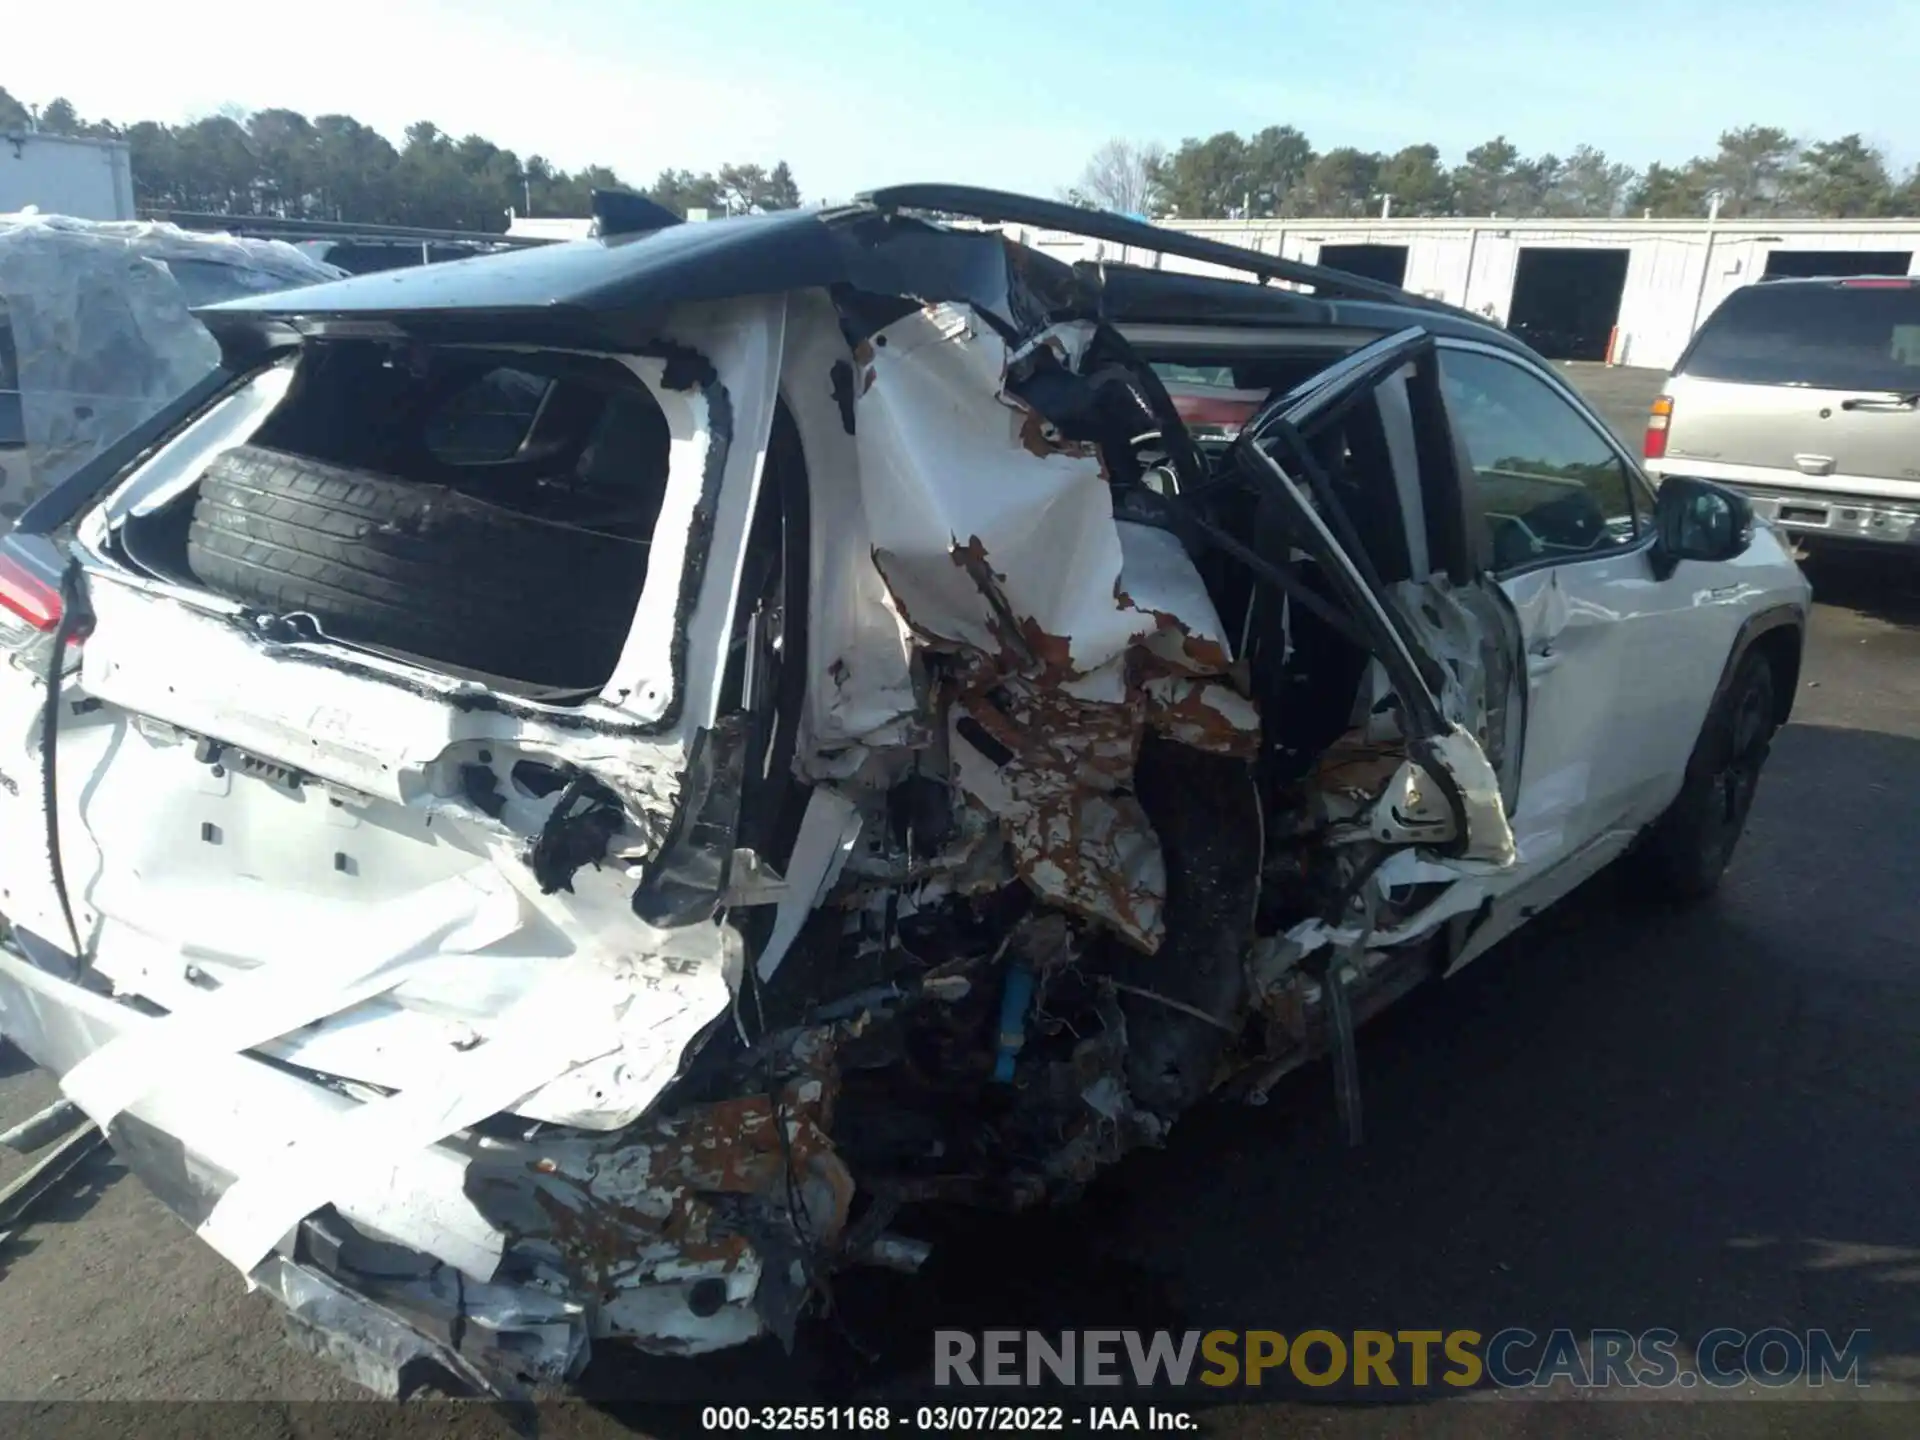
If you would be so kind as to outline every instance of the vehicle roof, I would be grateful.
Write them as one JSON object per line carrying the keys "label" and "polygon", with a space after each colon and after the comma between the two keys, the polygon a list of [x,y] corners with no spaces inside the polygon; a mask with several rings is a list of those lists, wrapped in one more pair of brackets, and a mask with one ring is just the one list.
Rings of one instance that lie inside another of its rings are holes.
{"label": "vehicle roof", "polygon": [[[666,310],[679,305],[807,288],[833,288],[890,301],[963,301],[1019,332],[1055,316],[1092,315],[1117,323],[1337,326],[1390,330],[1412,325],[1524,349],[1504,331],[1467,312],[1370,279],[1268,255],[1122,217],[1047,201],[966,187],[922,185],[875,192],[848,206],[733,217],[698,223],[651,223],[655,228],[361,276],[286,293],[245,297],[197,313],[226,347],[249,348],[302,335],[400,333],[422,336],[485,333],[496,339],[623,341],[640,340]],[[989,222],[1021,221],[1242,271],[1242,279],[1098,263],[1069,265],[991,229],[953,227],[929,218],[937,214]]]}

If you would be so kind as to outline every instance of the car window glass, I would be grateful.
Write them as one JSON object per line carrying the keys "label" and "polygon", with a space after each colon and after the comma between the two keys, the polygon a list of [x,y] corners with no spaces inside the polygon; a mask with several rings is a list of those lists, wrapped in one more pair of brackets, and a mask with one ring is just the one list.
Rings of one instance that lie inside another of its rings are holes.
{"label": "car window glass", "polygon": [[445,401],[428,420],[425,430],[426,448],[438,459],[451,464],[481,464],[508,460],[519,454],[553,383],[549,378],[502,366],[486,373]]}
{"label": "car window glass", "polygon": [[1754,284],[1735,291],[1716,309],[1681,362],[1680,373],[1701,378],[1742,383],[1798,385],[1834,389],[1920,391],[1920,286],[1901,281],[1824,284]]}
{"label": "car window glass", "polygon": [[1516,364],[1477,352],[1443,349],[1440,373],[1453,425],[1468,454],[1480,509],[1488,525],[1495,571],[1556,558],[1583,558],[1631,544],[1637,535],[1633,485],[1627,465],[1595,426],[1544,380]]}

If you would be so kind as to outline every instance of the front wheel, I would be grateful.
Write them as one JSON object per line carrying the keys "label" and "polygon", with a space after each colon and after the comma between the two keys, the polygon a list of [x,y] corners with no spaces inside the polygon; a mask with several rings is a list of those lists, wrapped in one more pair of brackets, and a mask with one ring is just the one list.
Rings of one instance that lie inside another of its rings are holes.
{"label": "front wheel", "polygon": [[1686,902],[1703,898],[1716,891],[1742,833],[1777,724],[1774,670],[1766,655],[1750,651],[1739,663],[1732,680],[1708,718],[1691,756],[1682,790],[1648,834],[1638,855],[1647,878],[1672,898]]}

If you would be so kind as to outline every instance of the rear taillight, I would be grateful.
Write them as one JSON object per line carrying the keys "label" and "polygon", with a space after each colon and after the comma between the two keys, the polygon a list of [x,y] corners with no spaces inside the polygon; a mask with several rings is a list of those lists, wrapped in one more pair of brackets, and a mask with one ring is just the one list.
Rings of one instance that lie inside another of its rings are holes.
{"label": "rear taillight", "polygon": [[[14,535],[0,539],[0,661],[38,676],[45,676],[53,659],[54,640],[61,630],[64,608],[59,577],[60,555],[40,537]],[[61,673],[70,672],[79,662],[81,641],[90,625],[69,625],[60,663]]]}
{"label": "rear taillight", "polygon": [[1672,397],[1663,395],[1652,402],[1646,426],[1643,449],[1644,459],[1657,460],[1665,456],[1673,404]]}
{"label": "rear taillight", "polygon": [[0,609],[13,618],[16,630],[21,623],[39,633],[51,633],[58,625],[63,611],[59,587],[49,582],[12,556],[0,549]]}

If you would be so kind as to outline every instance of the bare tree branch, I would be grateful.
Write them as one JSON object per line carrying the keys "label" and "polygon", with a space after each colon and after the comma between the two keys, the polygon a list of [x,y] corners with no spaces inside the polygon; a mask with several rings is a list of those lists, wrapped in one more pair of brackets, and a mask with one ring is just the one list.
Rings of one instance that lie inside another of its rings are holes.
{"label": "bare tree branch", "polygon": [[1158,172],[1165,159],[1165,148],[1155,142],[1140,144],[1115,137],[1101,146],[1088,161],[1078,184],[1068,193],[1076,203],[1123,213],[1150,216],[1159,202]]}

